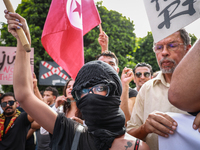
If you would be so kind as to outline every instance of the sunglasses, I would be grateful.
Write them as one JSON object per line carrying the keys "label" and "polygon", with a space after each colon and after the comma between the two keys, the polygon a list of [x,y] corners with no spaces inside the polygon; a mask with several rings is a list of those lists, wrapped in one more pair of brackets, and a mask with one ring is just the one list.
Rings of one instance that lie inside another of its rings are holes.
{"label": "sunglasses", "polygon": [[8,103],[10,105],[8,106],[13,106],[15,102],[16,101],[10,101],[6,102],[2,102],[1,104],[1,107],[6,107]]}
{"label": "sunglasses", "polygon": [[[149,72],[145,72],[143,73],[146,78],[150,77],[150,73]],[[135,75],[139,78],[141,78],[142,74],[141,72],[137,72]]]}
{"label": "sunglasses", "polygon": [[75,91],[76,99],[78,100],[88,94],[91,93],[105,96],[107,97],[109,95],[110,89],[108,85],[103,84],[100,84],[96,85],[91,88],[85,88],[78,91]]}

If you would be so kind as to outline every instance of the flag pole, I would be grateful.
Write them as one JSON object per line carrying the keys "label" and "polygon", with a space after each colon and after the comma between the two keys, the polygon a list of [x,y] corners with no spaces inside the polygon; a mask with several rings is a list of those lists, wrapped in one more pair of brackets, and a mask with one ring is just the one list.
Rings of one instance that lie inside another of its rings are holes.
{"label": "flag pole", "polygon": [[[16,30],[16,31],[23,46],[26,51],[29,52],[31,51],[31,48],[28,40],[23,30],[22,29],[21,27],[20,29]],[[6,7],[9,12],[15,13],[15,12],[11,3],[10,0],[3,0]]]}
{"label": "flag pole", "polygon": [[103,30],[100,22],[99,27],[100,33],[103,33]]}

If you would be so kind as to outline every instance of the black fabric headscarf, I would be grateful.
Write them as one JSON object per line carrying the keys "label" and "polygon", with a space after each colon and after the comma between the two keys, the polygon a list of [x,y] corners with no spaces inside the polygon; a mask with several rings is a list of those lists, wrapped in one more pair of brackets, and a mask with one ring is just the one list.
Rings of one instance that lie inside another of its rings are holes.
{"label": "black fabric headscarf", "polygon": [[118,75],[114,69],[109,65],[101,61],[93,61],[88,63],[87,63],[82,67],[77,76],[75,82],[73,86],[72,95],[76,98],[74,92],[81,89],[86,88],[92,87],[95,85],[102,83],[106,84],[110,87],[111,91],[108,97],[100,95],[94,94],[89,94],[85,96],[79,100],[77,100],[77,106],[80,110],[85,118],[85,122],[88,127],[88,131],[94,135],[95,144],[98,150],[107,150],[111,147],[113,142],[116,137],[125,134],[125,119],[123,111],[119,108],[120,102],[120,98],[122,90],[121,82]]}

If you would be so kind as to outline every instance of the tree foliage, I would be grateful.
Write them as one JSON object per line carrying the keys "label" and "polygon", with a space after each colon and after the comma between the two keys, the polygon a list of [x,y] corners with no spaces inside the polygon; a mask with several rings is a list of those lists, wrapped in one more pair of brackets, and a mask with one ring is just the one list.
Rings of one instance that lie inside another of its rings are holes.
{"label": "tree foliage", "polygon": [[139,38],[137,42],[137,46],[135,48],[134,53],[133,57],[134,55],[135,61],[136,63],[145,62],[151,65],[153,69],[153,71],[158,71],[159,69],[159,67],[156,60],[155,53],[154,53],[152,48],[153,46],[153,37],[151,32],[148,32],[147,36],[146,36],[143,38]]}
{"label": "tree foliage", "polygon": [[[97,2],[97,6],[99,13],[101,17],[103,29],[109,37],[109,49],[115,53],[119,60],[119,66],[121,71],[128,63],[128,55],[133,55],[133,51],[135,44],[135,40],[134,27],[133,22],[128,19],[121,14],[112,10],[108,11],[106,7],[102,6],[102,2]],[[51,57],[47,53],[44,49],[41,43],[41,37],[43,28],[48,12],[50,6],[51,0],[22,0],[22,3],[18,7],[16,11],[18,13],[26,19],[29,26],[32,41],[30,46],[34,48],[34,70],[37,77],[39,74],[39,62],[42,60],[48,61],[52,61]],[[96,27],[84,36],[84,48],[85,62],[87,62],[95,59],[96,56],[101,52],[101,48],[98,43],[99,29]],[[7,25],[3,23],[1,30],[0,46],[16,46],[16,41],[14,37],[7,31]],[[12,91],[12,86],[3,86],[3,90],[6,92],[8,91]],[[39,86],[40,90],[44,90],[47,86]],[[57,87],[61,94],[62,88]]]}

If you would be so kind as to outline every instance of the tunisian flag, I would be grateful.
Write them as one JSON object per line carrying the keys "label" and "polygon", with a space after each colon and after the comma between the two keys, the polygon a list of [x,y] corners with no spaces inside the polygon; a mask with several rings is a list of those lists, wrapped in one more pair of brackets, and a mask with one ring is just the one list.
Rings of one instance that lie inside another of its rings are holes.
{"label": "tunisian flag", "polygon": [[93,28],[101,23],[98,11],[93,0],[52,0],[52,2],[48,14],[44,27],[41,40],[43,45],[45,49],[55,62],[59,65],[74,79],[82,66],[83,66],[84,62],[83,36]]}

